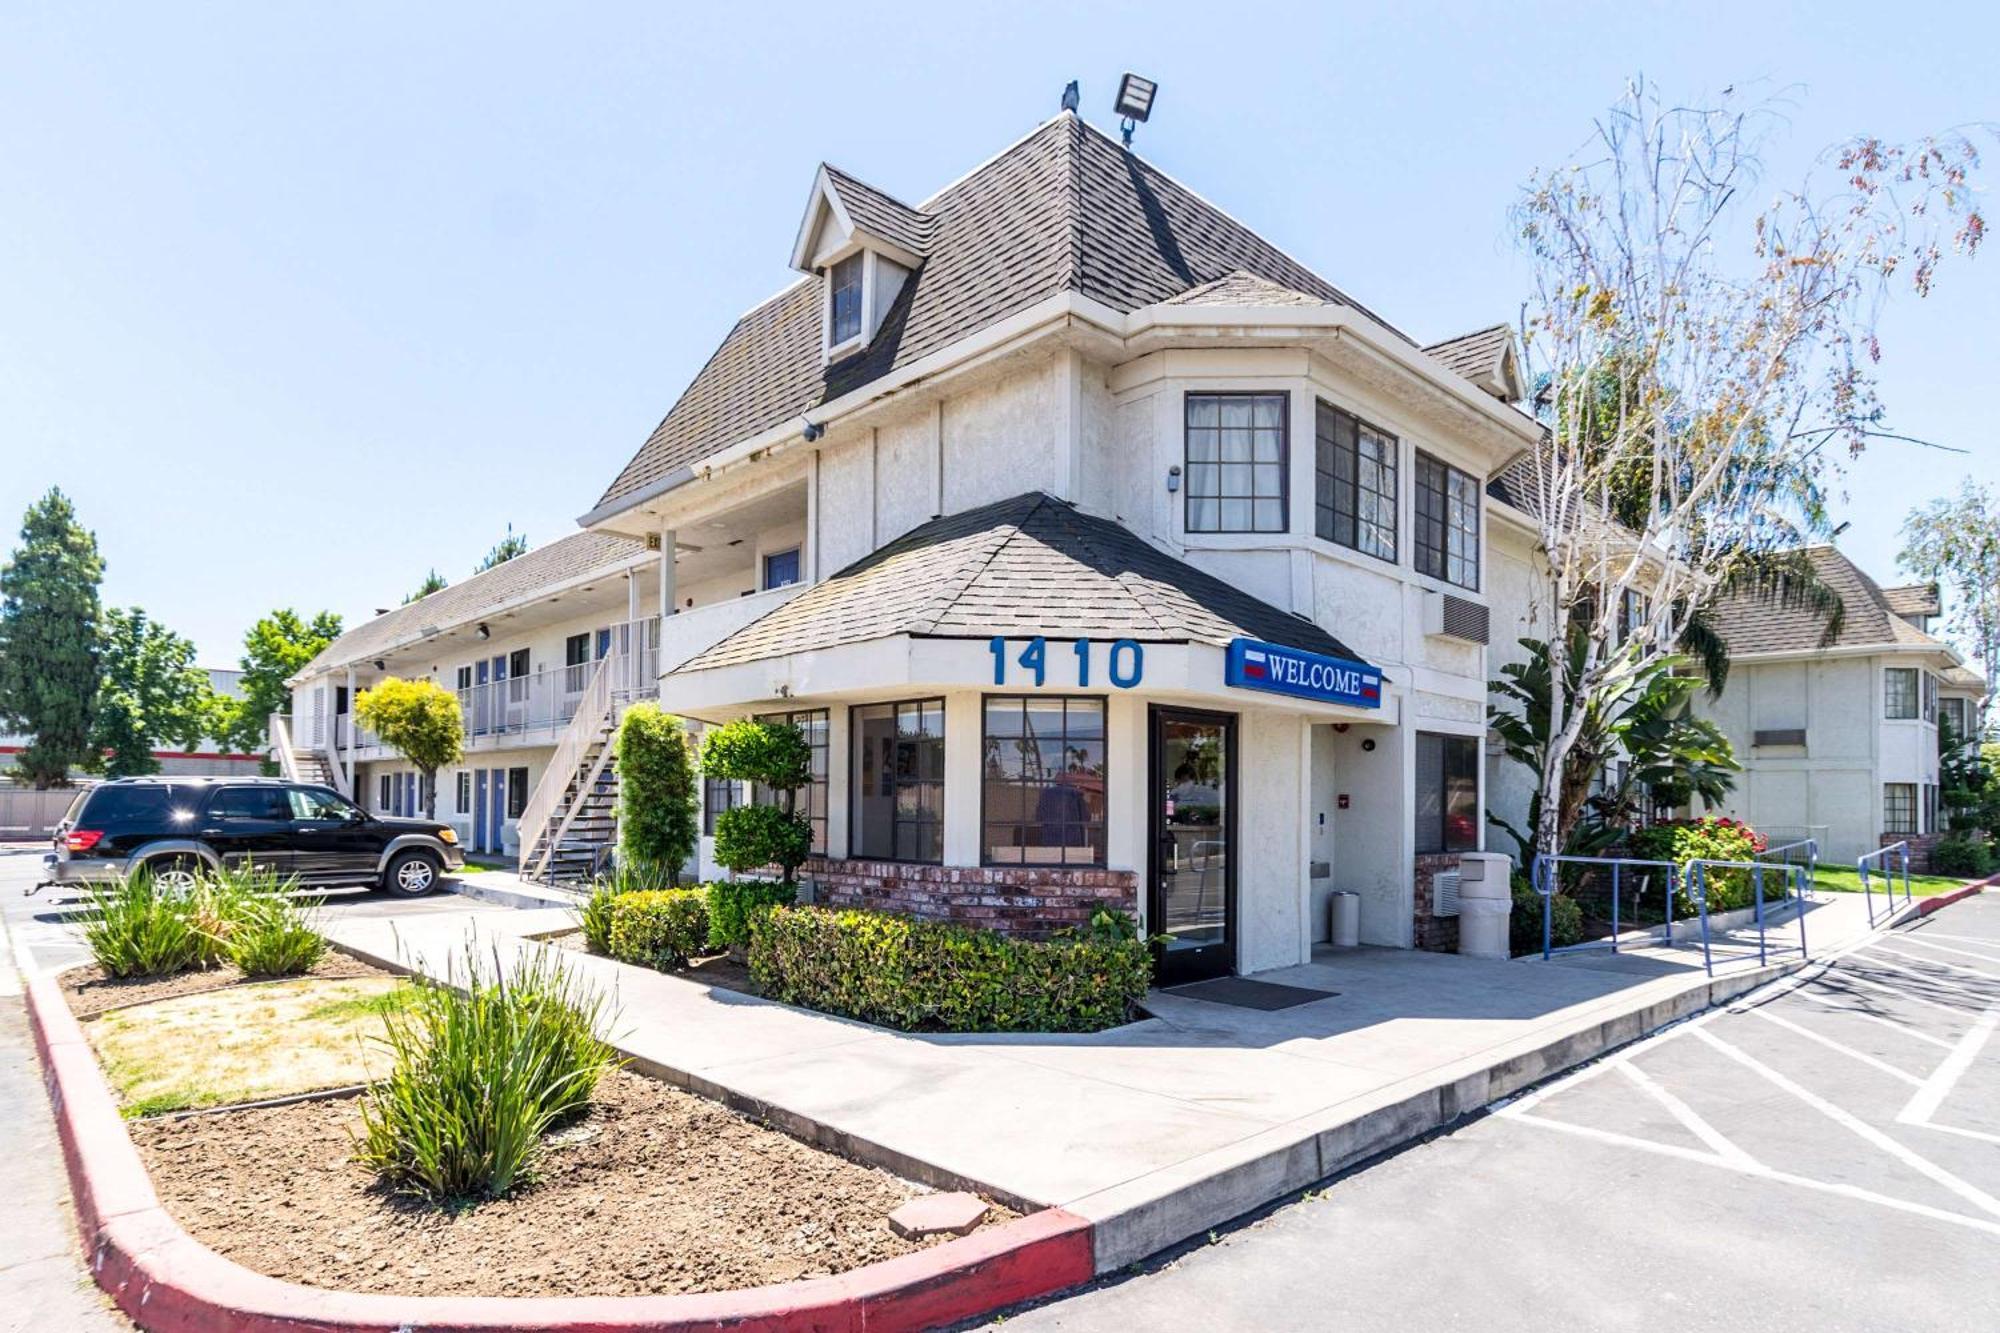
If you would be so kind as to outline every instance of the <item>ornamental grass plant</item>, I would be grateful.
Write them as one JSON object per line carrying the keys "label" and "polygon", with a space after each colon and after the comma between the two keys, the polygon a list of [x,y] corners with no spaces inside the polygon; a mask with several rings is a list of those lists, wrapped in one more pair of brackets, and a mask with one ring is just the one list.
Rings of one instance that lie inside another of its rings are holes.
{"label": "ornamental grass plant", "polygon": [[362,1098],[358,1156],[389,1187],[437,1200],[502,1197],[533,1178],[541,1159],[545,1132],[587,1109],[599,1080],[619,1062],[601,1035],[608,1018],[603,998],[569,971],[551,950],[530,950],[512,970],[503,972],[497,954],[489,967],[469,950],[447,973],[446,985],[420,987],[403,1007],[385,1014],[382,1041],[392,1059],[391,1072]]}

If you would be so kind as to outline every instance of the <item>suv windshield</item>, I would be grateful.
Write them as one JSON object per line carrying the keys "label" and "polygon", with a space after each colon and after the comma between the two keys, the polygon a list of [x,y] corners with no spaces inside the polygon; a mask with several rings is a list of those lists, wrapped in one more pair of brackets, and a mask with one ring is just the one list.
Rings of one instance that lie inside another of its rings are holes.
{"label": "suv windshield", "polygon": [[94,825],[138,822],[165,823],[174,804],[175,789],[164,784],[144,783],[127,786],[108,784],[93,789],[78,812],[78,821]]}

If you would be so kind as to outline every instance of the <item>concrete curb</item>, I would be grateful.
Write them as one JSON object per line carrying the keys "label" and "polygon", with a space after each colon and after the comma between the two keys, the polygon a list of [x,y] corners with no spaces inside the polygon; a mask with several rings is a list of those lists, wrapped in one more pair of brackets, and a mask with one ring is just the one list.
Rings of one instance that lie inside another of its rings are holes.
{"label": "concrete curb", "polygon": [[829,1277],[726,1293],[633,1297],[525,1298],[413,1297],[322,1291],[271,1278],[227,1260],[187,1234],[162,1207],[80,1027],[51,978],[36,973],[27,978],[28,1013],[62,1147],[82,1238],[95,1280],[135,1322],[147,1330],[227,1330],[231,1333],[398,1333],[418,1326],[430,1333],[579,1330],[595,1333],[704,1333],[723,1330],[811,1330],[815,1333],[889,1333],[961,1321],[1086,1282],[1094,1273],[1092,1227],[1086,1219],[1052,1208],[909,1255]]}
{"label": "concrete curb", "polygon": [[556,908],[578,909],[583,903],[582,897],[558,891],[524,887],[517,883],[512,886],[482,883],[490,874],[503,872],[490,872],[482,875],[463,876],[459,875],[447,876],[440,881],[439,887],[445,891],[470,899],[521,910],[534,910]]}
{"label": "concrete curb", "polygon": [[1971,882],[1952,892],[1918,900],[1916,909],[1918,917],[1926,917],[1942,908],[1983,892],[1987,887],[2000,885],[2000,874],[1983,880]]}

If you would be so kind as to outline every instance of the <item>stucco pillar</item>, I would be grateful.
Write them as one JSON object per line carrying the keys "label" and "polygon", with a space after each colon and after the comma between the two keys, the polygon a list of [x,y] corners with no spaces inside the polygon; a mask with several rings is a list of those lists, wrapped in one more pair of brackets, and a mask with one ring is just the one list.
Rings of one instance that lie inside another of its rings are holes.
{"label": "stucco pillar", "polygon": [[946,736],[943,863],[948,866],[977,867],[981,861],[981,765],[982,729],[981,695],[971,690],[948,694],[945,701]]}
{"label": "stucco pillar", "polygon": [[677,537],[676,530],[671,527],[663,527],[661,535],[661,546],[659,562],[659,614],[663,620],[675,613],[676,601],[675,561]]}

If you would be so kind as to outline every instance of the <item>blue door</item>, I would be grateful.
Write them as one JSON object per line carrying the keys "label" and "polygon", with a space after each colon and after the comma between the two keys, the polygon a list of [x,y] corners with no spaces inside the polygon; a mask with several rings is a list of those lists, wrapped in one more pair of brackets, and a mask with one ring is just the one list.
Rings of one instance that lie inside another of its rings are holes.
{"label": "blue door", "polygon": [[413,773],[405,774],[405,813],[414,818],[422,813],[422,808],[418,797],[417,775]]}
{"label": "blue door", "polygon": [[491,805],[488,824],[489,842],[486,851],[498,853],[504,851],[503,835],[506,807],[506,770],[497,768],[491,771],[490,789]]}
{"label": "blue door", "polygon": [[473,804],[473,824],[472,845],[475,850],[486,851],[487,816],[487,770],[475,770],[473,774],[474,789]]}

